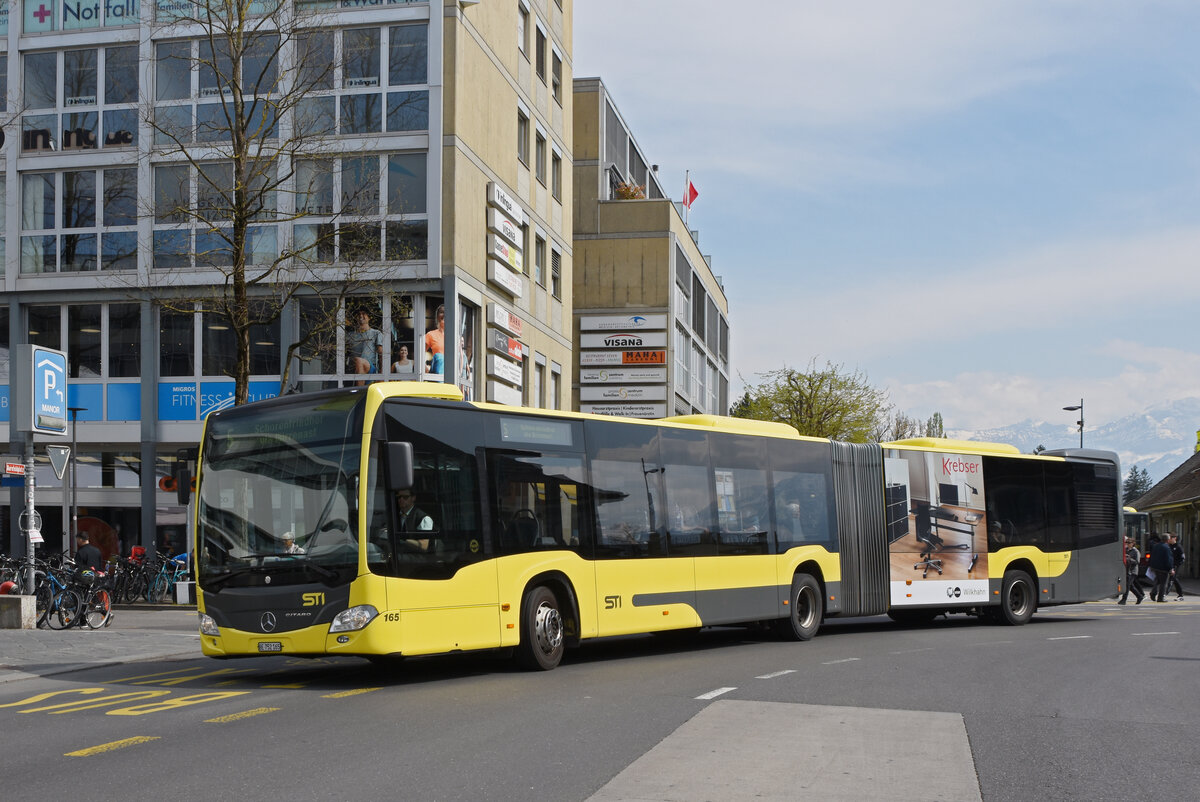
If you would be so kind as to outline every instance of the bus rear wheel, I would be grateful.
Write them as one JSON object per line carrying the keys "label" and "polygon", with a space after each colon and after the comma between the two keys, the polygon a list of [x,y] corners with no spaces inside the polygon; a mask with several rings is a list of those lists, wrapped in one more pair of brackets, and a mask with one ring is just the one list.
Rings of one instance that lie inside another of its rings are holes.
{"label": "bus rear wheel", "polygon": [[999,620],[1004,624],[1016,626],[1028,623],[1037,609],[1037,594],[1036,587],[1031,577],[1024,571],[1014,569],[1005,572],[1002,585],[1000,615]]}
{"label": "bus rear wheel", "polygon": [[817,633],[823,620],[823,600],[820,586],[815,578],[807,574],[798,574],[793,577],[789,599],[790,615],[786,618],[776,621],[775,628],[778,635],[786,640],[803,641],[811,640]]}
{"label": "bus rear wheel", "polygon": [[521,619],[521,639],[515,654],[518,664],[524,668],[534,670],[551,670],[559,664],[565,651],[564,622],[557,596],[547,587],[539,586],[527,594],[522,602]]}

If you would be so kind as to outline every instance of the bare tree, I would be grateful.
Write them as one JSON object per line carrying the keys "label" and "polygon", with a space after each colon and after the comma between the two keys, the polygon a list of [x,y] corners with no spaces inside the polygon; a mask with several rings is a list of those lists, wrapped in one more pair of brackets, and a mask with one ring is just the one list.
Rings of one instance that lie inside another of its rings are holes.
{"label": "bare tree", "polygon": [[[189,314],[197,310],[220,317],[231,332],[235,358],[227,370],[235,381],[234,404],[247,402],[254,331],[278,323],[285,308],[300,296],[316,297],[325,316],[309,322],[300,340],[289,344],[281,375],[286,387],[292,356],[308,342],[328,343],[330,333],[342,324],[347,297],[386,294],[393,263],[414,256],[414,241],[398,235],[385,237],[380,216],[380,157],[373,150],[340,155],[333,134],[358,131],[355,114],[379,114],[384,93],[365,95],[366,104],[344,104],[338,121],[332,90],[336,68],[334,34],[318,4],[273,0],[177,0],[169,30],[182,38],[155,43],[156,97],[147,118],[154,136],[152,208],[143,210],[154,218],[154,261],[149,284],[153,298],[165,309]],[[388,115],[429,114],[425,93],[388,93]],[[372,54],[346,46],[341,51],[344,72]],[[412,59],[425,59],[424,47],[412,49]],[[200,286],[200,279],[216,273],[219,280]]]}

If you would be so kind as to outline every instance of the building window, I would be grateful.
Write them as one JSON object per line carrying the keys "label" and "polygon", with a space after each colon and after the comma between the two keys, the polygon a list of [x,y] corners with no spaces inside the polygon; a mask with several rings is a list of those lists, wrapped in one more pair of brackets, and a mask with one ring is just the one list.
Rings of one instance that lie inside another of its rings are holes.
{"label": "building window", "polygon": [[552,50],[552,70],[551,74],[552,80],[552,94],[555,101],[561,106],[562,104],[562,60],[557,51],[558,50]]}
{"label": "building window", "polygon": [[557,299],[561,299],[561,256],[558,250],[551,248],[551,260],[550,289],[552,297]]}
{"label": "building window", "polygon": [[161,309],[159,318],[160,375],[166,377],[189,377],[194,375],[195,366],[194,359],[194,314],[190,312],[179,312],[166,309]]}
{"label": "building window", "polygon": [[141,375],[140,361],[141,309],[139,304],[132,303],[112,304],[108,306],[108,377],[125,378],[137,377]]}
{"label": "building window", "polygon": [[71,378],[99,378],[102,374],[101,358],[102,354],[102,345],[101,305],[97,304],[67,305],[67,339],[68,371]]}
{"label": "building window", "polygon": [[546,61],[547,39],[546,35],[539,25],[536,30],[535,69],[538,77],[544,85],[546,82]]}
{"label": "building window", "polygon": [[[242,122],[230,123],[227,116],[235,111],[228,99],[232,97],[233,66],[229,55],[214,51],[209,42],[195,41],[159,43],[156,48],[155,69],[155,106],[152,123],[155,145],[177,148],[194,143],[219,143],[231,141],[234,131],[243,128],[255,131],[255,139],[275,138],[277,122],[272,105],[266,103],[248,104],[244,113],[257,115]],[[276,33],[259,33],[248,43],[241,55],[240,86],[257,88],[259,97],[272,94],[278,85],[278,53],[281,39]]]}
{"label": "building window", "polygon": [[[546,404],[544,395],[546,366],[544,361],[538,362],[535,357],[534,371],[533,392],[533,405],[538,408],[545,408]],[[544,356],[538,355],[537,356],[544,360]]]}
{"label": "building window", "polygon": [[425,260],[428,256],[427,154],[421,152],[306,160],[296,162],[297,218],[294,228],[294,246],[304,260],[316,263],[348,263]]}
{"label": "building window", "polygon": [[555,363],[551,363],[550,382],[550,398],[549,400],[550,408],[557,410],[562,409],[561,402],[561,367]]}
{"label": "building window", "polygon": [[682,327],[676,325],[674,341],[674,383],[676,391],[683,395],[688,395],[690,391],[689,361],[691,349],[689,336]]}
{"label": "building window", "polygon": [[539,130],[535,135],[535,175],[538,181],[544,186],[546,185],[546,167],[547,141],[544,135]]}
{"label": "building window", "polygon": [[519,52],[528,58],[529,50],[529,42],[530,10],[522,0],[518,0],[518,14],[517,35]]}
{"label": "building window", "polygon": [[518,109],[517,120],[517,155],[522,164],[529,166],[529,152],[528,148],[529,140],[529,117],[522,111]]}
{"label": "building window", "polygon": [[43,53],[30,53],[23,56],[25,111],[34,112],[22,115],[21,152],[27,154],[133,147],[137,144],[137,98],[138,90],[137,45]]}
{"label": "building window", "polygon": [[[22,197],[21,218],[21,269],[22,274],[132,269],[136,267],[136,168],[106,169],[23,174],[21,178]],[[101,223],[106,230],[100,235]]]}
{"label": "building window", "polygon": [[698,339],[703,340],[705,336],[705,319],[707,295],[699,276],[693,273],[692,280],[691,304],[692,308],[692,328]]}
{"label": "building window", "polygon": [[545,287],[545,270],[546,248],[546,240],[538,235],[535,240],[534,261],[534,271],[533,275],[534,279],[539,286]]}
{"label": "building window", "polygon": [[553,152],[551,156],[551,191],[554,199],[561,202],[562,194],[562,158],[557,152]]}

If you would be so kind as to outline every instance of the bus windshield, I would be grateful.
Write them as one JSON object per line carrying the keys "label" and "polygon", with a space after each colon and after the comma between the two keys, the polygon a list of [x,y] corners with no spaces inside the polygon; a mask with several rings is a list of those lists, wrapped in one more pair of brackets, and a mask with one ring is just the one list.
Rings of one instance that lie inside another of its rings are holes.
{"label": "bus windshield", "polygon": [[207,424],[197,489],[197,564],[199,584],[206,589],[315,581],[346,581],[352,576],[358,561],[357,510],[358,469],[361,450],[361,394],[341,393],[237,408],[212,415]]}

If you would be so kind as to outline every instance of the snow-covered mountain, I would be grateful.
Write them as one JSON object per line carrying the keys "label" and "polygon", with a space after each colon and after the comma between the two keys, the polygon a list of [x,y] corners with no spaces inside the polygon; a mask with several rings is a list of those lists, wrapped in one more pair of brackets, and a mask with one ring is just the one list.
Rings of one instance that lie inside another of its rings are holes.
{"label": "snow-covered mountain", "polygon": [[[1160,480],[1194,452],[1200,427],[1200,398],[1190,398],[1151,407],[1142,412],[1097,426],[1087,425],[1084,434],[1084,447],[1115,451],[1120,455],[1123,479],[1132,466],[1147,470],[1155,483]],[[1069,424],[1042,422],[1031,419],[1002,428],[985,430],[947,430],[947,436],[954,438],[1009,443],[1026,452],[1032,452],[1039,444],[1051,449],[1078,447],[1078,428]]]}

